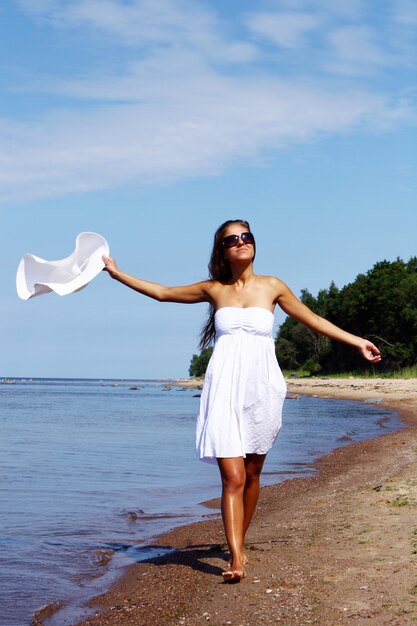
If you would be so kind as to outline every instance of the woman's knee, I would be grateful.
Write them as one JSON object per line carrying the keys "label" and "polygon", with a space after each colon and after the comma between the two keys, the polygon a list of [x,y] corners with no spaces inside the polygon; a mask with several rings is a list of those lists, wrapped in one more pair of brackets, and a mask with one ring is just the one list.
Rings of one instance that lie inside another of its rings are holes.
{"label": "woman's knee", "polygon": [[230,492],[237,492],[242,491],[244,487],[246,482],[246,478],[244,474],[240,473],[230,473],[232,474],[222,475],[222,484],[224,489]]}
{"label": "woman's knee", "polygon": [[259,482],[265,458],[264,456],[254,455],[255,458],[248,458],[245,468],[246,476],[246,484],[255,483]]}
{"label": "woman's knee", "polygon": [[243,490],[246,482],[246,473],[243,464],[220,464],[222,485],[224,490],[231,492],[237,492]]}

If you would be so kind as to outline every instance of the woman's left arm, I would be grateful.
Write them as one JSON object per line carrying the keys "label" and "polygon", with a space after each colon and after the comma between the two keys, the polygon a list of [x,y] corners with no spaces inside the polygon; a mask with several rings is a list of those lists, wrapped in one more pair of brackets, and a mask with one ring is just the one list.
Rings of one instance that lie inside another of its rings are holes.
{"label": "woman's left arm", "polygon": [[285,283],[279,282],[279,292],[275,301],[283,310],[287,314],[316,332],[325,335],[331,339],[351,345],[357,349],[365,359],[373,363],[378,363],[381,359],[380,351],[372,342],[345,331],[312,311],[297,298]]}

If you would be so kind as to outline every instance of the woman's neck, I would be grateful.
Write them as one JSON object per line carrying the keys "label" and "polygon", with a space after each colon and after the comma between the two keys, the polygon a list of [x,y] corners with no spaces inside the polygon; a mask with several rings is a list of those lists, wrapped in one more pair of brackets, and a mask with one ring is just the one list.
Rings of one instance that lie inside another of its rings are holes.
{"label": "woman's neck", "polygon": [[231,266],[231,271],[232,275],[231,282],[235,284],[240,284],[242,287],[253,279],[254,275],[252,261],[248,264],[240,265],[235,265]]}

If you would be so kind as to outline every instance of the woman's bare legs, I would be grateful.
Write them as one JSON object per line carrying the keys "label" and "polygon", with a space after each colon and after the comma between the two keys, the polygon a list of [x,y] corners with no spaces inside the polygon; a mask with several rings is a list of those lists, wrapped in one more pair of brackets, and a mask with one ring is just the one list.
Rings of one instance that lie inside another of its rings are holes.
{"label": "woman's bare legs", "polygon": [[235,458],[217,458],[222,481],[222,491],[221,508],[226,538],[231,554],[230,570],[225,571],[223,575],[226,581],[238,581],[245,575],[243,561],[243,532],[242,534],[244,516],[243,501],[243,495],[246,479],[246,473],[243,456]]}
{"label": "woman's bare legs", "polygon": [[250,524],[258,501],[260,490],[260,476],[266,456],[267,455],[248,454],[244,460],[246,476],[246,481],[243,496],[244,517],[243,524],[242,543],[244,542],[246,533]]}
{"label": "woman's bare legs", "polygon": [[229,581],[237,581],[246,575],[245,568],[245,559],[243,541],[253,515],[259,495],[259,477],[266,455],[248,455],[246,459],[242,457],[232,458],[217,458],[222,480],[222,515],[227,541],[231,555],[230,570],[224,573],[225,579]]}

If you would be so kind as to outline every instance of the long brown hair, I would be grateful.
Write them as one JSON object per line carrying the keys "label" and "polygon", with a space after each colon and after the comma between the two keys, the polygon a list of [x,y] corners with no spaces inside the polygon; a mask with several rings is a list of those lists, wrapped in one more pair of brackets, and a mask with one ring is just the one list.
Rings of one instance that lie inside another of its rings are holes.
{"label": "long brown hair", "polygon": [[[208,266],[209,274],[209,279],[225,283],[232,278],[232,274],[230,266],[228,262],[224,257],[224,249],[222,245],[222,241],[224,237],[225,232],[230,225],[235,224],[241,224],[247,231],[251,232],[249,223],[245,220],[237,219],[232,220],[228,220],[222,224],[215,232],[212,252]],[[214,317],[216,312],[214,306],[210,303],[206,322],[203,326],[200,336],[200,349],[208,347],[212,342],[215,336],[215,328]],[[256,248],[254,243],[254,259],[256,252]]]}

